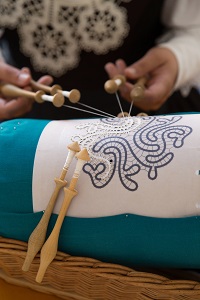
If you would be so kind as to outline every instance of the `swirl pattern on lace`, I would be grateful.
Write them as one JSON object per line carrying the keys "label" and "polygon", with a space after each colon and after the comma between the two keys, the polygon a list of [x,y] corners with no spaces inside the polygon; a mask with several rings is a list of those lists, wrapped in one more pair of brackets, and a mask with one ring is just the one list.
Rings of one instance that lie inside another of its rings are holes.
{"label": "swirl pattern on lace", "polygon": [[[105,187],[112,179],[115,174],[118,174],[121,183],[128,191],[136,191],[139,187],[135,176],[141,171],[145,171],[150,180],[155,180],[158,176],[158,170],[166,166],[172,162],[175,155],[173,150],[178,149],[182,147],[187,136],[191,134],[192,128],[187,125],[175,124],[182,119],[182,116],[166,116],[164,117],[152,117],[136,118],[138,117],[119,119],[120,121],[110,119],[102,120],[96,124],[90,124],[81,125],[78,129],[87,129],[87,133],[83,137],[79,136],[79,142],[84,146],[88,148],[91,156],[91,161],[85,164],[83,170],[90,178],[94,187],[99,188]],[[120,130],[120,126],[124,121],[124,125]],[[129,126],[125,126],[129,123]]]}

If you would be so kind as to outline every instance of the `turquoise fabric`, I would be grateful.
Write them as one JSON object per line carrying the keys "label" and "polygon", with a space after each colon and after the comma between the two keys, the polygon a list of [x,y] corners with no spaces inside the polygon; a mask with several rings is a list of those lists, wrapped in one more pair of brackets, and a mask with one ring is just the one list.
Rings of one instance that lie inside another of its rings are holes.
{"label": "turquoise fabric", "polygon": [[[194,217],[170,219],[155,218],[126,214],[116,216],[97,218],[78,218],[66,217],[62,227],[59,242],[59,249],[70,254],[75,255],[91,257],[108,262],[117,263],[129,266],[180,268],[200,268],[200,217]],[[0,124],[0,235],[6,237],[27,241],[30,235],[42,216],[42,212],[37,213],[33,213],[32,202],[32,177],[34,157],[38,141],[42,131],[49,121],[27,120],[22,119],[9,121]],[[50,233],[56,220],[57,216],[52,214],[48,230],[48,234]]]}
{"label": "turquoise fabric", "polygon": [[36,120],[16,119],[10,121],[2,122],[0,125],[0,211],[9,212],[19,212],[24,213],[33,211],[32,204],[32,181],[33,165],[37,144],[42,131],[49,121],[44,120],[40,121]]}
{"label": "turquoise fabric", "polygon": [[[59,249],[72,255],[91,257],[107,262],[117,263],[133,267],[176,268],[200,268],[200,217],[194,217],[171,219],[152,218],[134,215],[122,215],[98,218],[80,218],[66,217],[61,230],[59,241]],[[30,235],[42,216],[42,212],[37,213],[21,214],[4,213],[0,212],[0,235],[6,237],[27,241]],[[53,215],[50,221],[48,233],[50,233],[56,220],[57,216]]]}

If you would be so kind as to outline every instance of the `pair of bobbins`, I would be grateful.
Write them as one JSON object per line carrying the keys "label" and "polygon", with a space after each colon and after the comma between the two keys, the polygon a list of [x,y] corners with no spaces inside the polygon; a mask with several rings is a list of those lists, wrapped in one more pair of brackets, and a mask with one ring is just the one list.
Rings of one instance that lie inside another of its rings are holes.
{"label": "pair of bobbins", "polygon": [[[147,79],[146,77],[142,77],[137,80],[138,81],[134,84],[133,88],[130,93],[130,97],[132,101],[132,103],[135,102],[139,101],[143,98],[145,89],[145,85],[147,81]],[[125,76],[118,74],[120,75],[116,75],[113,79],[111,79],[105,82],[104,87],[107,93],[111,94],[116,93],[119,89],[126,81],[126,80]],[[129,117],[130,115],[130,113],[121,111],[121,112],[116,116],[120,118],[125,117]],[[142,112],[143,116],[147,114],[143,113]]]}
{"label": "pair of bobbins", "polygon": [[[43,90],[43,91],[52,95],[59,93],[63,96],[64,96],[63,99],[64,100],[64,97],[67,97],[71,103],[76,103],[80,100],[81,96],[80,91],[76,89],[72,89],[71,91],[63,91],[61,86],[56,84],[50,87],[43,84],[37,82],[33,80],[31,80],[31,85],[33,89],[37,91],[38,90]],[[64,102],[63,100],[63,103],[59,106],[61,106],[65,103]]]}
{"label": "pair of bobbins", "polygon": [[[63,91],[61,87],[59,85],[55,85],[51,87],[45,85],[34,81],[35,80],[31,80],[31,85],[33,89],[35,92],[22,89],[14,85],[6,83],[2,83],[0,86],[0,93],[5,96],[8,97],[26,97],[34,100],[39,103],[43,103],[45,101],[52,102],[55,107],[59,107],[63,106],[65,101],[65,97],[66,97],[70,100],[69,101],[73,103],[77,103],[80,99],[80,92],[76,89],[74,89],[68,92],[69,91]],[[51,94],[49,95],[45,94],[45,92]]]}
{"label": "pair of bobbins", "polygon": [[[125,76],[121,75],[116,75],[113,79],[106,81],[104,87],[107,93],[111,94],[116,93],[119,89],[126,81],[126,80]],[[146,77],[142,77],[137,80],[138,81],[134,84],[133,88],[130,93],[130,97],[132,101],[139,101],[144,95],[145,85],[147,81]]]}
{"label": "pair of bobbins", "polygon": [[54,95],[52,96],[48,95],[47,96],[43,90],[39,90],[36,92],[28,91],[20,88],[14,85],[10,84],[1,84],[0,87],[0,93],[7,97],[26,97],[34,100],[39,103],[43,103],[44,101],[48,101],[53,103],[54,106],[59,107],[63,105],[64,103],[64,97],[61,93],[57,93]]}

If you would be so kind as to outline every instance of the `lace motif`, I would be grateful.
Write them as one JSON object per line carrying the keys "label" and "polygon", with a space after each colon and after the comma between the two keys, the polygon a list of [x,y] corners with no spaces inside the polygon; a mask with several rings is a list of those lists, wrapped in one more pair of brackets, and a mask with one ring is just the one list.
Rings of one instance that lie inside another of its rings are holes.
{"label": "lace motif", "polygon": [[30,57],[33,65],[36,70],[46,72],[54,76],[60,76],[78,65],[80,58],[80,54],[82,50],[89,52],[91,51],[99,55],[104,54],[113,49],[117,49],[124,41],[129,31],[129,26],[127,22],[127,12],[125,8],[119,7],[119,4],[131,2],[132,0],[33,0],[1,0],[0,5],[0,27],[17,28],[20,38],[21,51]]}
{"label": "lace motif", "polygon": [[192,128],[185,125],[175,124],[183,118],[180,116],[170,116],[166,117],[149,117],[141,118],[135,117],[131,118],[113,119],[102,120],[98,123],[88,124],[77,126],[77,129],[86,130],[86,134],[74,136],[73,140],[77,140],[81,144],[89,149],[91,161],[85,164],[83,170],[89,176],[94,187],[98,188],[102,188],[109,184],[116,172],[118,175],[121,183],[128,191],[136,191],[139,187],[136,176],[140,171],[146,171],[149,179],[154,181],[158,176],[158,170],[168,165],[175,158],[174,149],[182,148],[185,138],[192,133]]}

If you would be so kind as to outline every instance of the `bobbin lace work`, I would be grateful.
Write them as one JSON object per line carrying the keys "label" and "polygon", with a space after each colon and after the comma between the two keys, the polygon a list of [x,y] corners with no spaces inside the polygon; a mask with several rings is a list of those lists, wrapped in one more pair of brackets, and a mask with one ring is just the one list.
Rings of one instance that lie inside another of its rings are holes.
{"label": "bobbin lace work", "polygon": [[86,132],[73,137],[74,142],[76,140],[83,146],[89,150],[91,161],[85,164],[83,171],[89,176],[94,187],[99,188],[105,187],[112,179],[117,172],[121,183],[127,190],[136,191],[139,187],[136,175],[143,171],[147,172],[147,175],[150,180],[156,180],[159,169],[167,166],[175,158],[175,149],[181,148],[184,144],[186,137],[192,133],[192,128],[181,123],[175,124],[183,119],[181,116],[167,116],[163,117],[147,117],[141,118],[137,117],[114,119],[101,119],[98,123],[88,124],[82,124],[76,128]]}
{"label": "bobbin lace work", "polygon": [[126,9],[119,6],[122,2],[127,3],[133,1],[131,0],[58,0],[1,0],[0,5],[0,27],[17,28],[20,38],[21,50],[24,54],[29,56],[34,67],[38,71],[43,71],[55,76],[60,76],[78,65],[81,51],[91,51],[99,55],[107,53],[110,49],[117,49],[123,42],[129,31],[129,26],[127,20],[127,13]]}

